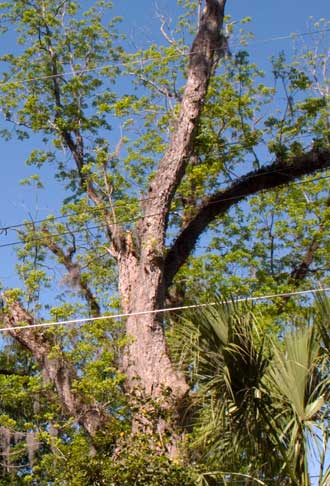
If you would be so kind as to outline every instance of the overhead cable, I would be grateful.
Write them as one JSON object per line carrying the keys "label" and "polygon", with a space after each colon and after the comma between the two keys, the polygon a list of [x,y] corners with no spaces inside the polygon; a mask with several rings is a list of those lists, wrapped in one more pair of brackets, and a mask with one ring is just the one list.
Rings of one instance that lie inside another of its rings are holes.
{"label": "overhead cable", "polygon": [[[0,236],[2,232],[5,234],[10,230],[28,226],[33,226],[44,223],[57,221],[76,216],[77,214],[71,213],[73,214],[67,214],[55,216],[49,216],[45,218],[8,225],[4,226],[0,226]],[[130,204],[118,201],[112,204],[106,204],[101,207],[89,207],[82,211],[79,211],[79,216],[84,215],[106,211],[108,209],[128,209]],[[284,170],[272,170],[270,171],[266,171],[259,174],[253,172],[248,178],[248,174],[238,177],[237,180],[241,177],[246,177],[246,179],[254,177],[259,177],[275,173],[279,173],[283,174]],[[289,182],[290,185],[306,184],[308,183],[330,178],[330,174],[329,176],[320,176],[312,179],[294,182]],[[160,196],[156,195],[157,196],[151,196],[138,198],[134,203],[144,203],[151,200],[157,199]],[[243,145],[236,143],[229,143],[224,144],[227,145],[240,147]],[[195,190],[204,189],[204,186],[200,184],[195,186]],[[236,181],[228,181],[228,184],[235,182]]]}
{"label": "overhead cable", "polygon": [[[35,224],[39,224],[45,222],[51,222],[65,218],[74,215],[62,215],[51,218],[46,218],[39,220],[0,227],[0,233],[6,234],[9,230],[30,225],[34,226]],[[161,215],[161,212],[160,212],[139,216],[129,219],[126,218],[112,223],[113,227],[123,223],[132,223],[144,219]],[[78,230],[69,230],[57,233],[51,235],[54,237],[64,236],[70,234],[78,234],[84,231],[100,229],[103,228],[103,225],[98,225],[90,227],[84,228]],[[25,241],[19,240],[18,241],[0,244],[0,248],[15,246],[28,243],[37,243],[44,240],[44,237],[39,237],[32,240]],[[322,176],[307,180],[292,182],[288,182],[288,186],[306,184],[323,180],[330,179],[330,175],[328,176]],[[238,195],[225,198],[221,198],[210,202],[210,204],[216,204],[222,202],[233,200],[238,200],[244,197],[248,197],[248,195],[242,194],[238,194]],[[264,176],[273,173],[282,173],[282,171],[274,171],[276,170],[255,174],[251,174],[251,176]],[[91,210],[98,210],[102,212],[107,209],[107,206],[102,208],[91,208]],[[115,205],[108,207],[117,208],[125,208],[125,206]],[[151,198],[141,199],[137,201],[143,202],[149,199],[155,199],[157,196]],[[176,214],[178,210],[170,211],[170,214]],[[257,193],[258,194],[262,193],[262,190]],[[88,214],[87,210],[84,214]]]}
{"label": "overhead cable", "polygon": [[[20,80],[16,79],[0,82],[0,87],[3,86],[17,84],[22,84],[50,79],[53,79],[70,76],[74,77],[78,75],[99,71],[103,69],[115,68],[119,66],[128,67],[133,64],[145,64],[151,62],[160,60],[160,56],[145,58],[147,59],[134,59],[138,52],[129,54],[133,59],[126,61],[114,61],[110,64],[105,64],[91,68],[78,69],[74,71],[71,70],[56,74],[27,78]],[[330,28],[325,28],[308,32],[287,34],[289,35],[278,36],[262,39],[256,39],[250,43],[255,44],[271,42],[282,40],[286,40],[315,35],[321,33],[329,32]],[[194,51],[190,52],[187,52],[183,54],[179,53],[167,56],[169,59],[192,55],[196,53]],[[233,43],[232,47],[239,47],[242,45]]]}
{"label": "overhead cable", "polygon": [[[178,311],[202,308],[219,305],[219,302],[210,302],[210,303],[181,306],[135,312],[115,314],[95,317],[83,318],[51,322],[35,323],[36,324],[17,326],[12,326],[0,328],[0,332],[4,332],[16,330],[20,331],[25,329],[44,328],[76,324],[89,323],[104,320],[111,320],[132,317],[137,317],[154,314],[168,313]],[[243,302],[254,302],[262,300],[267,300],[277,298],[283,298],[287,297],[321,293],[330,291],[330,287],[326,288],[321,288],[298,291],[273,294],[234,299],[222,302],[221,304],[233,304]]]}

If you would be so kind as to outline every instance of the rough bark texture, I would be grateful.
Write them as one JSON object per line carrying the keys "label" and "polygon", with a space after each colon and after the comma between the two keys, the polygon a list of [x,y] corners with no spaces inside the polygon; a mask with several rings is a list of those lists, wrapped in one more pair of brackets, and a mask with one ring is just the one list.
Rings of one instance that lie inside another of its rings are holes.
{"label": "rough bark texture", "polygon": [[164,272],[167,286],[171,285],[173,279],[180,268],[187,260],[194,248],[198,239],[214,219],[224,214],[234,205],[249,196],[265,190],[269,190],[291,182],[298,178],[330,167],[330,150],[314,148],[309,152],[284,161],[278,160],[273,163],[258,170],[249,173],[243,176],[234,182],[227,188],[214,194],[203,201],[195,213],[187,223],[167,254],[166,258]]}
{"label": "rough bark texture", "polygon": [[[120,291],[127,311],[134,312],[157,309],[164,306],[166,288],[164,278],[164,243],[169,209],[174,193],[184,174],[186,166],[193,151],[194,141],[199,119],[211,76],[219,58],[223,54],[225,41],[221,33],[225,1],[215,0],[207,0],[197,35],[191,49],[187,81],[175,130],[168,149],[160,163],[157,173],[149,188],[148,197],[143,205],[144,218],[137,227],[137,235],[141,249],[138,255],[126,237],[125,246],[119,251],[119,265]],[[154,399],[159,399],[164,391],[170,391],[171,397],[177,403],[188,393],[188,387],[183,376],[175,370],[168,355],[163,329],[155,314],[139,317],[133,316],[127,319],[127,333],[131,338],[131,342],[127,347],[124,363],[124,367],[127,374],[128,385],[131,390],[140,387],[146,395]],[[149,216],[156,213],[155,217]]]}
{"label": "rough bark texture", "polygon": [[[112,207],[112,189],[109,185],[105,168],[104,183],[107,192],[103,193],[83,169],[88,157],[84,152],[84,140],[79,128],[61,128],[60,135],[64,146],[69,150],[76,165],[81,191],[85,193],[96,207],[104,211],[109,254],[118,262],[119,283],[122,311],[129,313],[152,311],[164,307],[166,293],[174,278],[193,250],[199,237],[216,218],[226,213],[232,206],[248,196],[289,183],[299,177],[330,167],[330,150],[317,148],[288,160],[277,160],[273,163],[238,179],[225,189],[205,198],[186,223],[170,249],[166,252],[165,241],[169,211],[173,197],[185,173],[186,167],[193,155],[196,134],[210,80],[220,58],[226,53],[227,42],[222,33],[224,11],[226,0],[206,0],[206,4],[198,26],[198,31],[190,52],[186,86],[181,101],[180,110],[167,151],[161,161],[142,204],[143,217],[136,226],[134,236],[130,232],[126,232],[116,223],[115,216],[106,206]],[[128,341],[123,359],[123,367],[127,376],[127,387],[131,395],[150,402],[154,401],[171,411],[171,416],[174,423],[179,421],[181,407],[189,388],[183,375],[176,370],[169,355],[160,318],[154,313],[141,316],[131,315],[126,322]],[[13,329],[8,333],[30,351],[56,389],[64,410],[78,421],[92,437],[104,425],[107,419],[98,404],[91,405],[84,403],[83,397],[73,391],[72,384],[76,377],[74,368],[65,358],[64,354],[51,356],[51,345],[41,331],[26,329],[17,331]],[[91,314],[100,315],[100,309],[97,298],[82,277],[80,268],[73,260],[73,254],[70,250],[64,251],[44,230],[47,241],[43,245],[56,256],[76,283],[89,306]],[[33,317],[16,302],[8,305],[4,325],[11,327],[24,323],[33,324]],[[62,98],[56,58],[49,43],[49,53],[53,75],[53,94],[58,118],[62,115]],[[161,431],[174,425],[156,417],[155,423],[144,422],[139,429]],[[312,246],[303,263],[306,267],[315,250]],[[174,426],[171,431],[175,443]],[[139,417],[134,421],[138,428]],[[105,195],[110,203],[105,205]],[[305,270],[301,267],[300,274]]]}
{"label": "rough bark texture", "polygon": [[[62,353],[57,353],[52,356],[50,343],[41,332],[34,329],[14,330],[9,331],[9,334],[14,338],[23,346],[30,351],[45,374],[46,379],[50,381],[55,387],[64,412],[69,416],[74,418],[87,432],[92,437],[106,424],[106,418],[104,412],[96,403],[91,405],[85,404],[79,395],[73,391],[72,384],[76,377],[75,370]],[[9,303],[4,319],[4,323],[5,327],[13,327],[21,325],[31,325],[35,323],[33,317],[23,308],[19,302]]]}

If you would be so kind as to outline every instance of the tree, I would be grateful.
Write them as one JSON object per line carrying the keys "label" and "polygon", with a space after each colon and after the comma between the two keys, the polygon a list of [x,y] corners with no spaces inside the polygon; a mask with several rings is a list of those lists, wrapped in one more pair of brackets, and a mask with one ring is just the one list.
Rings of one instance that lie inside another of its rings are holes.
{"label": "tree", "polygon": [[247,484],[260,481],[262,485],[274,480],[279,484],[310,485],[308,463],[315,453],[320,465],[319,485],[328,483],[329,471],[324,461],[328,450],[326,427],[329,407],[328,346],[328,337],[329,302],[327,298],[322,297],[313,313],[298,322],[293,322],[284,337],[270,336],[264,321],[270,318],[248,305],[222,304],[195,312],[181,321],[176,335],[185,346],[177,346],[178,357],[184,365],[189,379],[195,392],[194,411],[196,424],[193,448],[195,459],[199,457],[207,464],[207,470],[202,476],[208,485],[208,480],[216,479],[216,484],[225,484],[232,479],[238,478]]}
{"label": "tree", "polygon": [[[28,162],[37,166],[50,162],[69,193],[63,207],[66,224],[51,216],[40,225],[28,223],[18,233],[24,245],[20,251],[21,263],[18,270],[26,288],[23,302],[15,289],[5,292],[4,324],[12,338],[30,353],[49,384],[55,390],[64,415],[78,423],[94,441],[100,432],[110,429],[118,407],[125,407],[122,391],[124,381],[133,413],[133,432],[156,433],[168,455],[176,455],[182,417],[189,391],[187,382],[170,357],[161,318],[155,311],[166,306],[166,300],[180,298],[180,289],[175,280],[193,252],[200,237],[246,198],[287,185],[301,178],[330,168],[327,120],[328,94],[311,99],[311,79],[296,66],[285,67],[283,59],[274,67],[277,78],[285,80],[297,94],[283,118],[268,117],[263,124],[254,123],[257,113],[263,120],[265,106],[274,99],[275,91],[256,81],[260,73],[244,50],[230,57],[224,28],[225,0],[207,0],[188,54],[184,51],[183,41],[167,36],[168,44],[131,55],[125,53],[113,18],[107,27],[104,20],[109,14],[109,5],[102,0],[84,14],[75,1],[34,1],[1,4],[3,27],[18,25],[20,53],[4,55],[1,61],[8,67],[3,77],[1,105],[4,116],[23,140],[32,132],[41,134],[45,148],[33,150]],[[59,320],[79,311],[95,317],[116,306],[129,315],[125,321],[125,339],[121,329],[101,321],[94,334],[87,330],[56,333],[30,329],[15,329],[21,323],[32,324],[47,316],[39,300],[40,289],[51,284],[46,269],[52,256],[67,273],[61,281],[84,299],[85,307],[73,305],[68,298],[63,306],[52,306],[51,313]],[[136,130],[130,141],[124,133],[114,149],[110,133],[111,120],[120,119],[123,131]],[[134,75],[136,94],[128,94],[114,88],[129,73]],[[106,399],[102,390],[93,391],[93,377],[101,375],[106,370]],[[263,163],[256,154],[256,147],[269,143],[269,150]],[[308,131],[309,146],[299,142],[303,131]],[[187,2],[187,16],[194,12],[195,4]],[[112,296],[118,282],[118,301]],[[184,15],[179,25],[187,26]],[[233,170],[238,170],[240,175],[233,178]],[[88,337],[89,345],[82,343]]]}

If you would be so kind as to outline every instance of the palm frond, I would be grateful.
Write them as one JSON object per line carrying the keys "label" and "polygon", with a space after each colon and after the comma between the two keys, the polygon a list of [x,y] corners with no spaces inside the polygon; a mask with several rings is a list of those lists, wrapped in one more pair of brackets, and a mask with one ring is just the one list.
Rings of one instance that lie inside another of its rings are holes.
{"label": "palm frond", "polygon": [[[318,457],[324,456],[324,444],[320,446],[320,431],[329,418],[330,303],[322,301],[322,312],[318,311],[318,318],[309,318],[295,327],[294,321],[287,326],[291,331],[283,338],[268,335],[265,330],[270,319],[262,315],[246,304],[222,304],[195,312],[184,318],[178,326],[178,348],[180,360],[193,386],[195,413],[193,446],[194,456],[212,469],[219,468],[257,478],[261,481],[267,477],[272,477],[278,484],[309,485],[308,460],[311,450],[318,450]],[[322,477],[330,473],[323,470]]]}

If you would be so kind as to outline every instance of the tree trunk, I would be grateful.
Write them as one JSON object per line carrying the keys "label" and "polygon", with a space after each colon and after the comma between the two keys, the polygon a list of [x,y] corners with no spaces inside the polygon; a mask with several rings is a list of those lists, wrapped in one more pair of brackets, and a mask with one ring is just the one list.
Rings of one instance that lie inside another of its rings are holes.
{"label": "tree trunk", "polygon": [[[165,250],[165,240],[168,216],[173,196],[184,175],[186,167],[193,152],[196,133],[210,79],[220,57],[225,53],[226,41],[221,32],[224,14],[225,0],[206,0],[206,4],[196,37],[191,48],[186,87],[182,99],[180,112],[175,123],[176,127],[168,148],[160,164],[157,172],[149,188],[148,195],[143,204],[144,219],[139,222],[136,229],[137,249],[130,232],[115,242],[119,271],[119,283],[122,305],[125,312],[132,313],[153,311],[164,307],[167,288],[164,274]],[[123,365],[127,378],[127,387],[131,395],[137,396],[141,402],[148,402],[151,406],[153,401],[171,416],[171,424],[163,420],[164,413],[159,414],[154,420],[145,419],[138,413],[135,422],[135,427],[160,433],[165,429],[171,428],[172,442],[176,443],[174,429],[180,418],[180,408],[189,388],[182,373],[177,371],[169,356],[162,324],[156,312],[144,315],[128,317],[126,324],[128,340]]]}
{"label": "tree trunk", "polygon": [[[161,439],[167,431],[171,437],[166,446],[170,456],[177,456],[181,432],[177,429],[181,421],[180,406],[189,389],[183,374],[176,370],[169,356],[162,324],[156,313],[140,315],[133,315],[127,318],[126,327],[128,342],[123,360],[123,368],[127,376],[126,385],[136,411],[133,421],[133,432],[145,432]],[[131,250],[119,259],[120,287],[124,311],[128,313],[133,313],[153,311],[164,306],[164,283],[161,260],[152,259],[139,261]]]}

